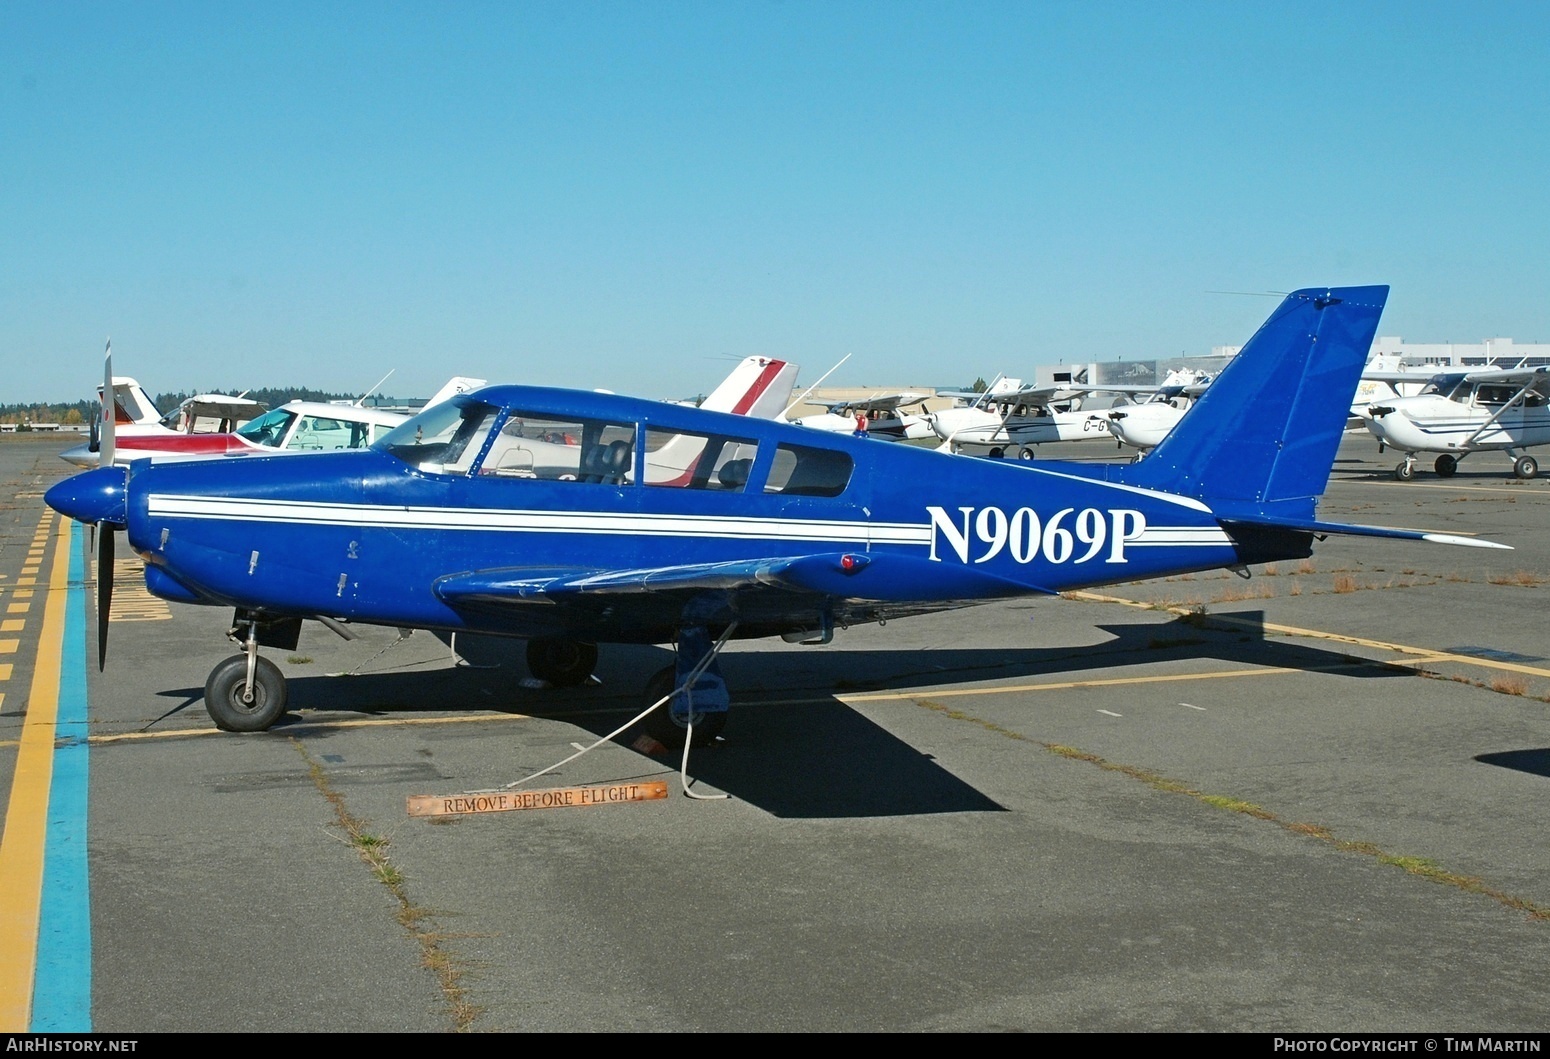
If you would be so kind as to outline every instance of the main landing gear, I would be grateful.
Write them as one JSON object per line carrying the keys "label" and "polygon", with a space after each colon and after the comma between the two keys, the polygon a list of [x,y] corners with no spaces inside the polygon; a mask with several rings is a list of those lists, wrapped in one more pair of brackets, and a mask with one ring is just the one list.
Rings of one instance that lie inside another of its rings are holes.
{"label": "main landing gear", "polygon": [[599,651],[595,644],[578,641],[548,639],[528,640],[526,652],[527,665],[532,676],[553,686],[564,688],[582,686],[595,671]]}
{"label": "main landing gear", "polygon": [[[1514,477],[1521,480],[1528,480],[1536,477],[1539,469],[1537,461],[1534,457],[1526,454],[1518,454],[1509,448],[1508,452],[1514,459],[1512,472]],[[1439,455],[1434,464],[1435,471],[1439,477],[1448,478],[1455,476],[1459,464],[1469,452],[1462,452],[1457,455],[1446,453]],[[1417,459],[1417,453],[1407,453],[1402,462],[1395,467],[1394,475],[1398,481],[1409,481],[1414,478]]]}
{"label": "main landing gear", "polygon": [[715,642],[705,626],[680,626],[676,644],[677,663],[660,670],[647,682],[642,707],[650,707],[672,693],[672,698],[648,714],[641,723],[645,733],[669,749],[682,749],[692,736],[691,746],[700,747],[712,744],[724,729],[730,705],[730,695],[717,661],[720,648],[735,628],[735,623]]}

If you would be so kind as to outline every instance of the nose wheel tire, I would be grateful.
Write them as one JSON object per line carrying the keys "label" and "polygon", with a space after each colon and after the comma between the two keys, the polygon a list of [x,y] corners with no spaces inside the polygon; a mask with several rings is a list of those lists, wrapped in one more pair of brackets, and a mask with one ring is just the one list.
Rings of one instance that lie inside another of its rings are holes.
{"label": "nose wheel tire", "polygon": [[256,732],[268,729],[286,712],[287,690],[285,677],[274,663],[263,657],[256,658],[251,702],[244,700],[244,693],[247,671],[247,656],[240,654],[226,659],[212,670],[205,687],[205,702],[208,713],[219,729],[236,732]]}
{"label": "nose wheel tire", "polygon": [[1443,454],[1438,457],[1435,463],[1435,470],[1438,475],[1445,478],[1451,477],[1455,474],[1457,467],[1457,459],[1451,455]]}
{"label": "nose wheel tire", "polygon": [[1397,465],[1394,472],[1395,478],[1400,481],[1409,481],[1413,479],[1415,473],[1413,463],[1407,460]]}
{"label": "nose wheel tire", "polygon": [[598,654],[597,645],[580,641],[558,640],[529,640],[525,657],[530,673],[536,678],[557,687],[576,687],[585,683],[595,670]]}
{"label": "nose wheel tire", "polygon": [[[673,718],[671,711],[673,704],[670,700],[648,715],[642,723],[644,732],[669,749],[683,749],[688,731]],[[724,729],[727,711],[717,711],[700,715],[695,721],[693,729],[693,746],[699,747],[711,744]],[[655,673],[646,685],[643,707],[651,705],[673,690],[677,679],[676,666],[667,666]]]}
{"label": "nose wheel tire", "polygon": [[1516,459],[1512,470],[1516,478],[1527,480],[1536,477],[1538,470],[1537,460],[1533,456],[1524,455]]}

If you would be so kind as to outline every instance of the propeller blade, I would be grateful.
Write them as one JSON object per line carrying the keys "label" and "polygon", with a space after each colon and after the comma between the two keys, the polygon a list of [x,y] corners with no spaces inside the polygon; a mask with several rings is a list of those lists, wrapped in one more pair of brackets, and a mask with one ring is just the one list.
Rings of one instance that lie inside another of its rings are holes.
{"label": "propeller blade", "polygon": [[104,525],[98,554],[97,621],[99,672],[105,668],[108,626],[114,577],[114,529]]}
{"label": "propeller blade", "polygon": [[99,467],[112,466],[114,459],[115,423],[115,412],[116,402],[114,393],[111,360],[111,340],[109,339],[106,346],[104,361],[104,382],[101,400],[102,425],[99,442]]}

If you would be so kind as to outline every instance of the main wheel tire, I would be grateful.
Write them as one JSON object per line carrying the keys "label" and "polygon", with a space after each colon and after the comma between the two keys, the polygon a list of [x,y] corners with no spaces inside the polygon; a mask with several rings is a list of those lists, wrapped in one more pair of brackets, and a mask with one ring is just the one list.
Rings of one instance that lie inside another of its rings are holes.
{"label": "main wheel tire", "polygon": [[1004,448],[997,446],[990,449],[987,456],[992,459],[1000,459],[1004,457]]}
{"label": "main wheel tire", "polygon": [[[642,724],[644,731],[658,742],[671,749],[683,749],[688,731],[673,718],[670,701],[663,704],[646,717]],[[727,711],[718,711],[701,715],[693,726],[693,745],[697,747],[708,745],[718,737],[725,727]],[[674,689],[677,678],[676,666],[667,666],[655,673],[646,684],[644,706],[656,703]]]}
{"label": "main wheel tire", "polygon": [[1035,459],[1035,450],[1030,446],[1023,446],[1018,453],[1018,459],[1026,461],[1031,461]]}
{"label": "main wheel tire", "polygon": [[1517,478],[1527,480],[1536,477],[1538,470],[1537,460],[1533,456],[1523,455],[1516,460],[1513,468],[1514,474]]}
{"label": "main wheel tire", "polygon": [[1456,472],[1458,462],[1456,458],[1447,454],[1439,455],[1435,463],[1435,470],[1438,475],[1445,478],[1452,477]]}
{"label": "main wheel tire", "polygon": [[581,641],[550,639],[528,641],[526,653],[527,664],[531,674],[536,678],[557,687],[574,687],[582,685],[594,672],[598,656],[597,645]]}
{"label": "main wheel tire", "polygon": [[1394,473],[1395,478],[1400,481],[1409,481],[1413,479],[1415,473],[1413,464],[1408,460],[1402,462],[1396,466]]}
{"label": "main wheel tire", "polygon": [[247,671],[247,657],[240,654],[228,658],[215,667],[207,680],[204,693],[207,711],[219,729],[236,732],[256,732],[268,729],[286,712],[287,698],[286,680],[277,666],[262,656],[256,659],[252,702],[244,701],[243,694]]}

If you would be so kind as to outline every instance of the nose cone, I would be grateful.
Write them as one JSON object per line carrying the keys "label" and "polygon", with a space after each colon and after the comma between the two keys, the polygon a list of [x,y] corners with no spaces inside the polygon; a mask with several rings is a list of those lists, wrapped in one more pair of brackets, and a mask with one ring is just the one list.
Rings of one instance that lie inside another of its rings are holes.
{"label": "nose cone", "polygon": [[126,470],[120,467],[111,466],[94,469],[71,477],[54,485],[45,494],[45,502],[53,509],[75,520],[89,524],[101,523],[120,526],[127,525],[126,484]]}

